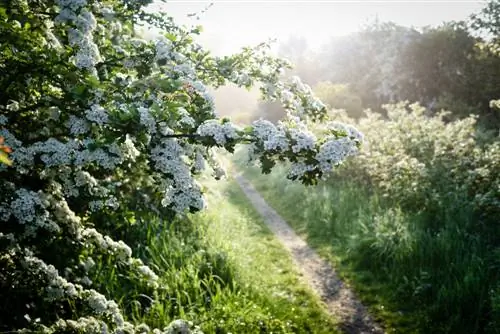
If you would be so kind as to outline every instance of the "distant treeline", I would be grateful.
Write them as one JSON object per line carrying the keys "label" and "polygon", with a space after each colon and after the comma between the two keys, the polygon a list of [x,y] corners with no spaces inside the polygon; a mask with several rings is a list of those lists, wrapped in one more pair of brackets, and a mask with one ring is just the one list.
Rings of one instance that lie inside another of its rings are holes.
{"label": "distant treeline", "polygon": [[[428,108],[430,113],[435,113],[443,109],[452,111],[451,118],[467,116],[472,113],[478,115],[482,125],[495,128],[500,127],[500,114],[490,106],[490,101],[500,98],[500,0],[495,0],[487,3],[481,11],[460,22],[447,22],[437,27],[428,27],[417,29],[397,25],[390,22],[376,22],[355,33],[346,36],[333,38],[317,52],[309,52],[306,39],[295,37],[280,45],[280,54],[290,60],[296,66],[290,75],[297,75],[314,88],[316,92],[330,107],[346,109],[351,116],[357,117],[362,115],[362,110],[369,108],[375,111],[382,111],[382,104],[406,100],[413,102],[417,101]],[[261,103],[259,107],[259,115],[274,119],[280,119],[281,109],[279,105]]]}

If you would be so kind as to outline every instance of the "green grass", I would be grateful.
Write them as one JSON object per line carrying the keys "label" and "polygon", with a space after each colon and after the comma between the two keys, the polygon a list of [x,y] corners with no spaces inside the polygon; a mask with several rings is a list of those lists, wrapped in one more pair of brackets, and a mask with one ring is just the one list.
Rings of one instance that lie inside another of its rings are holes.
{"label": "green grass", "polygon": [[498,327],[487,325],[493,321],[489,308],[490,293],[496,279],[491,273],[488,260],[492,255],[480,234],[473,231],[474,223],[466,209],[447,210],[439,216],[430,217],[424,214],[408,213],[348,180],[331,180],[316,187],[305,187],[298,183],[286,180],[283,167],[268,175],[262,175],[257,168],[244,166],[242,151],[236,157],[242,171],[264,197],[318,253],[331,261],[369,307],[376,318],[382,319],[388,333],[498,333]]}
{"label": "green grass", "polygon": [[[328,314],[318,298],[302,283],[289,255],[265,226],[257,212],[253,209],[235,182],[230,180],[216,182],[203,180],[209,190],[208,199],[209,209],[203,213],[191,216],[188,220],[174,222],[160,226],[158,222],[153,222],[145,233],[147,241],[140,251],[146,261],[161,277],[161,287],[157,296],[142,296],[137,293],[134,297],[122,300],[122,305],[129,309],[129,318],[137,323],[143,322],[154,327],[163,328],[172,320],[180,318],[191,321],[206,333],[336,333],[336,323]],[[157,301],[150,305],[150,297]],[[128,297],[135,294],[129,292]]]}

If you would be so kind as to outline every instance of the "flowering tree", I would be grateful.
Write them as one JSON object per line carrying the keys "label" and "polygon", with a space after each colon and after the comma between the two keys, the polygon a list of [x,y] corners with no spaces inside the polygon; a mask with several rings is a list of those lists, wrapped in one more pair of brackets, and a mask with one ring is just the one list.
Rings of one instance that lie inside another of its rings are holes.
{"label": "flowering tree", "polygon": [[[196,175],[208,165],[218,174],[219,170],[211,149],[218,147],[231,152],[238,143],[251,145],[254,158],[260,161],[263,172],[269,172],[277,160],[292,162],[289,177],[311,185],[348,156],[355,154],[362,136],[353,127],[331,128],[319,139],[307,130],[307,122],[326,119],[326,108],[297,77],[289,82],[280,82],[280,73],[289,66],[285,61],[268,56],[268,43],[244,49],[238,54],[221,58],[212,56],[192,40],[199,30],[179,27],[165,13],[147,11],[148,0],[10,0],[0,6],[0,134],[11,149],[12,166],[1,164],[0,226],[0,291],[17,298],[1,313],[9,330],[25,327],[24,315],[41,320],[31,325],[49,332],[62,331],[142,330],[125,320],[116,302],[109,300],[94,285],[87,275],[95,265],[94,258],[105,256],[113,260],[121,272],[151,294],[158,287],[156,274],[139,259],[134,257],[128,245],[111,237],[115,224],[128,225],[142,216],[153,214],[168,218],[205,208],[201,185],[196,182]],[[261,120],[241,129],[226,119],[218,118],[206,86],[218,87],[229,82],[246,87],[260,85],[264,99],[282,101],[288,117],[277,125]],[[162,34],[154,42],[138,38],[137,26],[160,28]]]}

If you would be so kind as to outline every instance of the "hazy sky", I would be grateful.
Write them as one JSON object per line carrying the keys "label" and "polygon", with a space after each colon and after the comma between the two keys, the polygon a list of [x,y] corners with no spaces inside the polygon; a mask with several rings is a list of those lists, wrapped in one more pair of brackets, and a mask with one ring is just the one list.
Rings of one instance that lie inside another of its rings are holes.
{"label": "hazy sky", "polygon": [[484,1],[311,1],[243,1],[239,0],[223,1],[211,1],[215,4],[200,16],[200,20],[185,17],[187,13],[201,12],[210,2],[208,1],[172,0],[162,6],[180,23],[189,24],[201,24],[204,28],[200,43],[218,53],[226,54],[237,51],[241,46],[256,44],[270,38],[277,38],[284,41],[293,35],[305,36],[311,47],[316,47],[333,35],[342,35],[358,30],[361,25],[373,20],[376,16],[382,21],[392,21],[401,25],[419,27],[427,25],[437,25],[445,21],[465,19],[469,15],[484,6]]}

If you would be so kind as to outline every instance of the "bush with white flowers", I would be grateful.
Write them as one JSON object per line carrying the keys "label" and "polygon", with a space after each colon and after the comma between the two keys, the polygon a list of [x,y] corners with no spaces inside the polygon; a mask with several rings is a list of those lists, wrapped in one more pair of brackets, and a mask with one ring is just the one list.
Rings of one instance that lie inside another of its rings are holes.
{"label": "bush with white flowers", "polygon": [[[444,111],[430,118],[426,113],[426,108],[416,103],[401,102],[396,104],[383,106],[387,112],[386,118],[377,113],[366,111],[366,116],[356,121],[337,112],[337,118],[357,125],[367,138],[356,159],[349,161],[338,175],[343,178],[354,179],[372,189],[377,189],[384,196],[411,210],[431,212],[441,210],[443,203],[462,203],[458,205],[471,207],[484,223],[496,224],[500,211],[500,137],[498,132],[486,132],[477,126],[477,116],[473,115],[459,120],[446,121],[449,112]],[[320,124],[320,128],[326,125]]]}
{"label": "bush with white flowers", "polygon": [[[165,13],[148,11],[149,0],[8,0],[0,5],[0,135],[11,149],[11,166],[1,164],[0,215],[0,293],[7,306],[1,307],[2,330],[28,329],[46,332],[148,332],[147,326],[128,323],[117,303],[89,278],[95,267],[95,259],[107,259],[126,281],[152,297],[158,286],[158,277],[143,261],[135,257],[127,243],[113,238],[115,229],[134,223],[142,216],[155,215],[168,219],[205,208],[203,191],[195,176],[208,166],[220,174],[211,150],[217,147],[232,151],[238,143],[251,144],[253,156],[261,161],[263,172],[268,172],[278,159],[292,161],[290,177],[307,184],[314,183],[347,157],[356,153],[362,137],[356,130],[327,129],[326,135],[318,138],[307,130],[306,122],[324,119],[326,108],[298,78],[282,83],[280,77],[288,62],[268,56],[269,44],[262,44],[228,57],[214,57],[192,41],[199,30],[179,27]],[[245,128],[239,128],[226,119],[219,119],[206,86],[218,87],[230,82],[243,86],[261,85],[264,98],[282,101],[289,116],[277,126],[262,120]],[[136,28],[146,25],[162,30],[162,35],[152,42],[140,39]]]}

